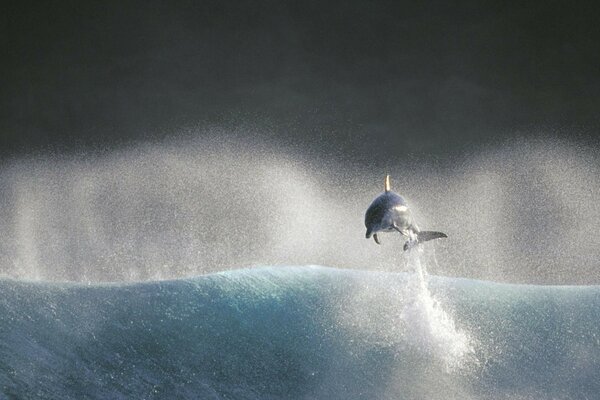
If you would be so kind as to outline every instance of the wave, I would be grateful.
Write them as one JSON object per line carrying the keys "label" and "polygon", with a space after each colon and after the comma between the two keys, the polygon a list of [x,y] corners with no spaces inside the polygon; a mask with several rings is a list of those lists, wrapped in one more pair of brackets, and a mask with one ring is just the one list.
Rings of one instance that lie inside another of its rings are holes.
{"label": "wave", "polygon": [[511,285],[457,278],[398,273],[338,269],[316,266],[264,267],[229,271],[180,280],[119,284],[42,283],[0,280],[0,398],[82,399],[87,398],[300,399],[593,399],[600,391],[600,287]]}

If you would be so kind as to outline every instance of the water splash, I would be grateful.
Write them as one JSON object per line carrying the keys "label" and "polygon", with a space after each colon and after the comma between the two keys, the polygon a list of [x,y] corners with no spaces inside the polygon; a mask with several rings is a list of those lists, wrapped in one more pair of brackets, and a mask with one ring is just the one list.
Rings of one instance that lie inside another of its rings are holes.
{"label": "water splash", "polygon": [[[314,157],[249,139],[233,139],[217,131],[210,137],[133,146],[99,155],[33,157],[0,162],[0,274],[20,279],[86,281],[132,281],[176,278],[252,265],[315,264],[357,269],[396,270],[399,264],[398,238],[384,237],[382,247],[364,240],[363,212],[380,190],[382,170]],[[436,242],[441,269],[425,260],[433,273],[516,283],[600,283],[597,261],[600,255],[600,240],[594,229],[600,224],[599,185],[600,164],[597,150],[570,143],[545,142],[519,143],[485,153],[476,152],[446,168],[410,163],[404,159],[391,160],[388,170],[395,178],[399,192],[405,195],[420,227],[446,232],[450,239]]]}
{"label": "water splash", "polygon": [[[352,338],[352,347],[347,350],[355,354],[362,355],[391,350],[404,359],[409,353],[417,364],[424,360],[431,366],[429,378],[441,374],[452,375],[468,373],[479,365],[480,347],[476,335],[462,317],[457,316],[443,291],[431,290],[426,265],[435,266],[429,261],[435,259],[432,254],[432,244],[425,246],[417,246],[403,254],[398,253],[397,263],[405,266],[402,272],[383,275],[356,275],[356,280],[348,288],[348,297],[339,297],[336,306],[336,328]],[[401,252],[403,242],[398,240],[397,247]]]}
{"label": "water splash", "polygon": [[422,247],[417,246],[405,253],[405,263],[410,272],[406,286],[409,298],[413,298],[403,306],[400,315],[405,327],[405,335],[410,338],[410,343],[420,351],[427,353],[441,361],[448,372],[452,372],[465,366],[470,362],[475,361],[473,341],[469,334],[457,327],[453,318],[443,307],[440,301],[433,296],[428,287],[428,275],[425,267],[422,263],[421,257],[424,251]]}

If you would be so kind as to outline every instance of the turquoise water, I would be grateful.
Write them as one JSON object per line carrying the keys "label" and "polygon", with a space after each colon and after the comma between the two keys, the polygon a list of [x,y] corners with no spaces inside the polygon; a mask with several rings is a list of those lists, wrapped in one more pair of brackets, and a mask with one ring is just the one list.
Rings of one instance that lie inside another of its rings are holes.
{"label": "turquoise water", "polygon": [[178,280],[129,284],[79,284],[33,283],[9,280],[0,280],[0,398],[5,399],[143,399],[162,398],[217,399],[597,399],[600,395],[600,286],[573,287],[514,285],[404,273],[345,270],[314,266],[299,267],[267,267],[237,270]]}

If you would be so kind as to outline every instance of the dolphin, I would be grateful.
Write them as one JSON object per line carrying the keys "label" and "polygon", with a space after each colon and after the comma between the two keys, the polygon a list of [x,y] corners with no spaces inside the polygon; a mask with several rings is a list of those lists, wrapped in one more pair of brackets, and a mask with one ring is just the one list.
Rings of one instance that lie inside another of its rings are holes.
{"label": "dolphin", "polygon": [[374,200],[368,208],[365,215],[366,237],[368,240],[372,235],[376,244],[381,244],[378,235],[379,232],[391,232],[396,231],[407,237],[408,239],[403,248],[407,250],[416,244],[439,238],[445,238],[448,236],[442,232],[428,231],[421,231],[415,223],[407,204],[404,198],[390,189],[390,177],[386,174],[385,181],[385,191]]}

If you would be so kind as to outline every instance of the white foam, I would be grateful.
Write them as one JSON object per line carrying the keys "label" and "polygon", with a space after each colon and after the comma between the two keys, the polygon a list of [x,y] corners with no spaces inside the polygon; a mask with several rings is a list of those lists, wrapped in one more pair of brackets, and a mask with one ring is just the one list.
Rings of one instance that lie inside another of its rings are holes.
{"label": "white foam", "polygon": [[409,344],[441,361],[449,372],[461,367],[474,360],[474,346],[468,333],[458,328],[452,316],[443,308],[441,303],[430,292],[427,279],[427,273],[421,262],[422,248],[418,247],[406,252],[406,264],[412,271],[406,286],[408,300],[404,304],[400,313],[401,319],[405,328],[404,333]]}

